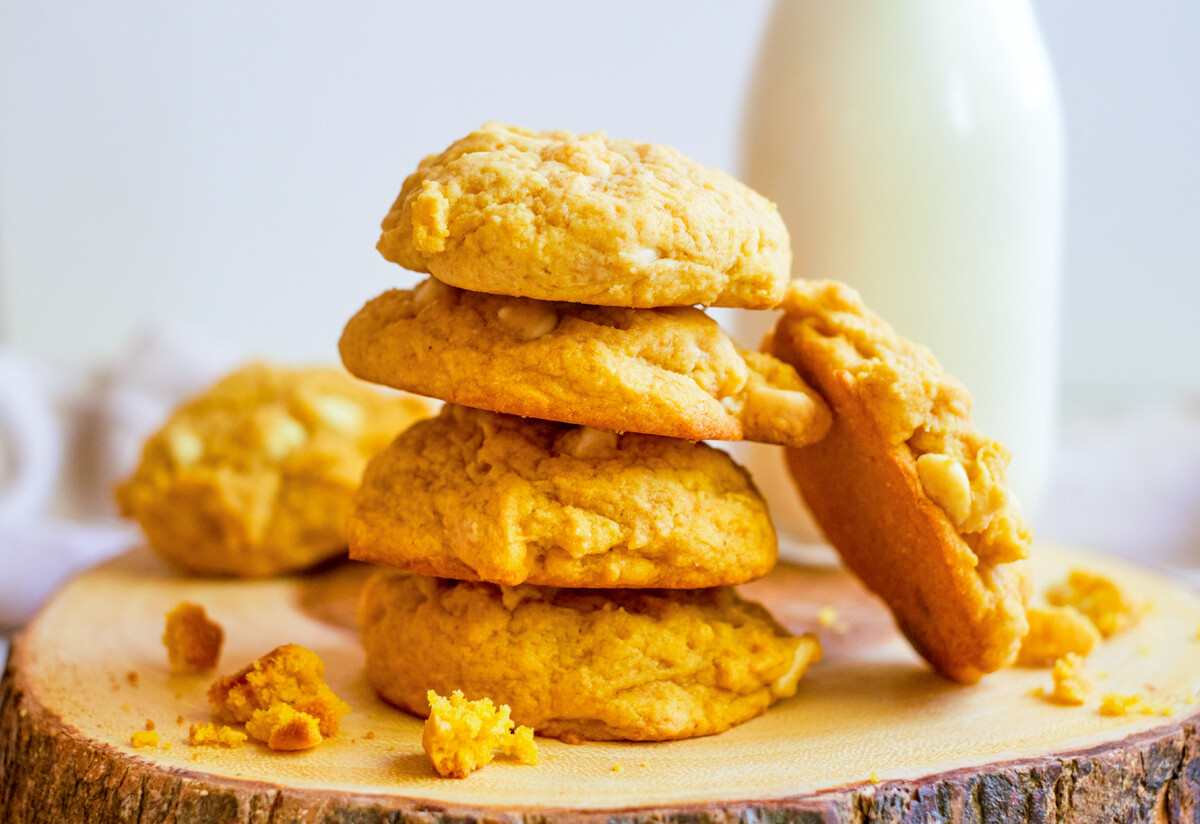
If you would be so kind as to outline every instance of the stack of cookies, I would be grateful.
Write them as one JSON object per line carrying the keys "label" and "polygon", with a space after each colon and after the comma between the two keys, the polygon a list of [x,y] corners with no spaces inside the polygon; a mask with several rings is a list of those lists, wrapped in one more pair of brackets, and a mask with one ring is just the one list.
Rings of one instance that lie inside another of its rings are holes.
{"label": "stack of cookies", "polygon": [[722,173],[699,166],[669,148],[564,132],[535,133],[491,123],[418,165],[385,220],[378,248],[387,259],[433,276],[411,290],[391,290],[369,302],[347,325],[339,347],[346,367],[359,378],[446,401],[440,416],[411,426],[368,466],[348,523],[352,557],[396,568],[377,575],[364,591],[360,617],[370,679],[384,699],[420,716],[428,713],[427,690],[507,703],[515,722],[563,739],[663,740],[721,732],[791,693],[820,648],[812,636],[790,637],[761,606],[741,599],[731,587],[765,575],[776,560],[776,537],[765,504],[746,472],[725,453],[701,441],[746,439],[797,447],[819,440],[830,426],[830,410],[790,366],[766,354],[741,351],[696,304],[765,309],[781,301],[791,265],[787,233],[773,205]]}

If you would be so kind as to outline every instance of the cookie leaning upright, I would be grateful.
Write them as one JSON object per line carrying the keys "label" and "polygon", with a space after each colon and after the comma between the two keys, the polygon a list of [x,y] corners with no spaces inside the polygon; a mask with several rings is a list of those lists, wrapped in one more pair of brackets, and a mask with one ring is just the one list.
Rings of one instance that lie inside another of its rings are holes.
{"label": "cookie leaning upright", "polygon": [[900,337],[881,319],[869,311],[851,288],[834,282],[793,282],[783,302],[784,314],[764,348],[795,368],[829,402],[835,421],[825,438],[811,446],[787,450],[788,467],[821,528],[847,564],[892,610],[900,627],[921,655],[945,676],[968,683],[1011,662],[1027,629],[1025,606],[1029,586],[1024,562],[1031,538],[1006,488],[1007,449],[979,433],[970,419],[970,397],[960,383],[943,371],[927,350]]}
{"label": "cookie leaning upright", "polygon": [[579,136],[567,131],[537,132],[490,123],[421,162],[416,172],[409,176],[385,220],[377,248],[385,258],[412,270],[429,272],[443,282],[473,291],[588,304],[647,308],[696,304],[762,309],[777,305],[789,277],[791,256],[786,229],[775,205],[724,173],[697,164],[669,147],[608,138],[600,132]]}

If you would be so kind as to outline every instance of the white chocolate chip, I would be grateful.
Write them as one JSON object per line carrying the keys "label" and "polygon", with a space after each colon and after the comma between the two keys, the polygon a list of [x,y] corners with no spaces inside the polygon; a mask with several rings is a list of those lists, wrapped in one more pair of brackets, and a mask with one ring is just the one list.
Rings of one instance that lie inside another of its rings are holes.
{"label": "white chocolate chip", "polygon": [[497,311],[497,318],[502,326],[521,341],[530,341],[535,340],[553,331],[558,323],[557,313],[547,304],[538,301],[528,300],[504,305]]}
{"label": "white chocolate chip", "polygon": [[282,460],[296,448],[304,443],[307,439],[307,432],[299,422],[290,416],[286,416],[271,423],[266,430],[264,436],[264,444],[268,458],[275,463]]}
{"label": "white chocolate chip", "polygon": [[740,415],[745,403],[745,399],[740,396],[727,396],[720,399],[720,402],[727,412],[735,416]]}
{"label": "white chocolate chip", "polygon": [[450,296],[454,293],[454,288],[434,278],[430,277],[417,286],[413,293],[413,305],[419,310],[436,301]]}
{"label": "white chocolate chip", "polygon": [[820,400],[802,391],[771,385],[759,380],[753,379],[748,382],[744,394],[744,406],[739,415],[746,437],[750,439],[796,446],[814,442],[823,436],[829,424],[829,416]]}
{"label": "white chocolate chip", "polygon": [[174,427],[168,432],[166,441],[169,454],[176,465],[180,467],[188,467],[200,460],[204,453],[204,443],[197,434],[187,427]]}
{"label": "white chocolate chip", "polygon": [[965,521],[970,512],[972,496],[968,477],[961,463],[948,455],[928,453],[920,456],[916,459],[916,467],[921,484],[925,492],[938,506],[942,508],[953,523],[958,525]]}
{"label": "white chocolate chip", "polygon": [[644,247],[636,250],[630,254],[631,260],[635,263],[647,265],[656,261],[662,257],[661,253],[655,248]]}
{"label": "white chocolate chip", "polygon": [[582,426],[566,435],[564,446],[568,454],[574,457],[582,459],[600,458],[611,454],[617,448],[619,437],[616,432]]}
{"label": "white chocolate chip", "polygon": [[808,657],[800,654],[802,650],[798,649],[793,652],[794,657],[792,664],[788,671],[783,674],[770,684],[771,693],[775,696],[791,695],[794,691],[797,683],[807,667]]}
{"label": "white chocolate chip", "polygon": [[312,406],[318,417],[326,424],[334,429],[347,434],[354,434],[362,430],[366,413],[359,405],[343,397],[328,395],[317,397]]}

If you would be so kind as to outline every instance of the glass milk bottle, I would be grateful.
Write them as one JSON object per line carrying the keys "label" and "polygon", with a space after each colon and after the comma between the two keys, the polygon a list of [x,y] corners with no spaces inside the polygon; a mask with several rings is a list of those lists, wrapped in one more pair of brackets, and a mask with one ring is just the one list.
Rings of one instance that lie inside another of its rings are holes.
{"label": "glass milk bottle", "polygon": [[[1063,186],[1063,133],[1054,80],[1028,0],[776,0],[767,25],[743,123],[741,177],[779,206],[791,234],[794,278],[835,278],[856,287],[869,305],[904,335],[930,347],[945,369],[964,382],[974,398],[973,417],[983,432],[1007,445],[1013,454],[1008,477],[1028,516],[1044,493],[1055,423]],[[743,455],[767,496],[781,532],[803,540],[815,536],[782,467],[778,449],[751,446]],[[734,324],[742,343],[756,347],[774,314],[739,312]]]}

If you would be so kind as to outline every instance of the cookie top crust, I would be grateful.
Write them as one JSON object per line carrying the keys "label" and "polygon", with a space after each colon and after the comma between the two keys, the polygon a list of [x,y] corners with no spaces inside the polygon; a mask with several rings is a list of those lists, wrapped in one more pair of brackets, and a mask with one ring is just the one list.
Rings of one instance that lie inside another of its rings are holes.
{"label": "cookie top crust", "polygon": [[758,604],[742,599],[729,587],[683,590],[578,590],[454,581],[385,570],[366,583],[358,616],[370,681],[384,699],[419,716],[428,714],[427,690],[461,689],[469,698],[486,696],[511,707],[511,720],[534,728],[537,734],[572,740],[669,740],[717,733],[760,714],[778,699],[792,695],[808,665],[820,658],[820,644],[811,634],[793,638]]}
{"label": "cookie top crust", "polygon": [[351,373],[370,381],[460,404],[492,411],[609,429],[688,439],[743,440],[800,445],[819,439],[829,426],[829,408],[793,369],[768,355],[741,350],[710,317],[694,307],[627,309],[498,296],[457,289],[430,278],[412,290],[390,290],[367,303],[347,324],[339,344],[343,362]]}
{"label": "cookie top crust", "polygon": [[922,655],[945,676],[969,683],[1011,661],[1027,628],[1024,606],[1030,588],[1024,563],[1032,539],[1005,484],[1009,451],[977,430],[970,417],[971,399],[962,384],[944,372],[928,350],[901,337],[847,286],[831,281],[806,281],[791,284],[783,303],[784,314],[764,348],[791,365],[825,398],[833,412],[833,425],[825,438],[809,447],[787,450],[787,461],[799,488],[824,533],[849,566],[891,608],[902,630]]}
{"label": "cookie top crust", "polygon": [[369,463],[349,519],[350,555],[357,560],[386,564],[424,575],[514,585],[525,583],[564,587],[648,587],[689,588],[744,583],[766,574],[776,560],[776,538],[765,503],[746,472],[725,453],[703,443],[647,435],[618,433],[447,405],[437,417],[415,424]]}
{"label": "cookie top crust", "polygon": [[407,179],[385,219],[377,248],[385,258],[413,270],[431,273],[443,282],[475,291],[557,301],[640,308],[697,304],[755,309],[771,308],[779,302],[790,274],[791,255],[787,231],[775,205],[723,172],[701,166],[670,147],[609,138],[600,132],[580,135],[565,131],[537,132],[490,122],[438,154],[425,158]]}
{"label": "cookie top crust", "polygon": [[202,574],[261,576],[304,568],[346,551],[345,520],[366,462],[412,422],[431,413],[430,406],[421,399],[379,392],[336,369],[295,369],[254,362],[229,374],[204,392],[177,407],[163,428],[146,441],[138,468],[115,492],[122,514],[139,521],[153,550],[184,570]]}

